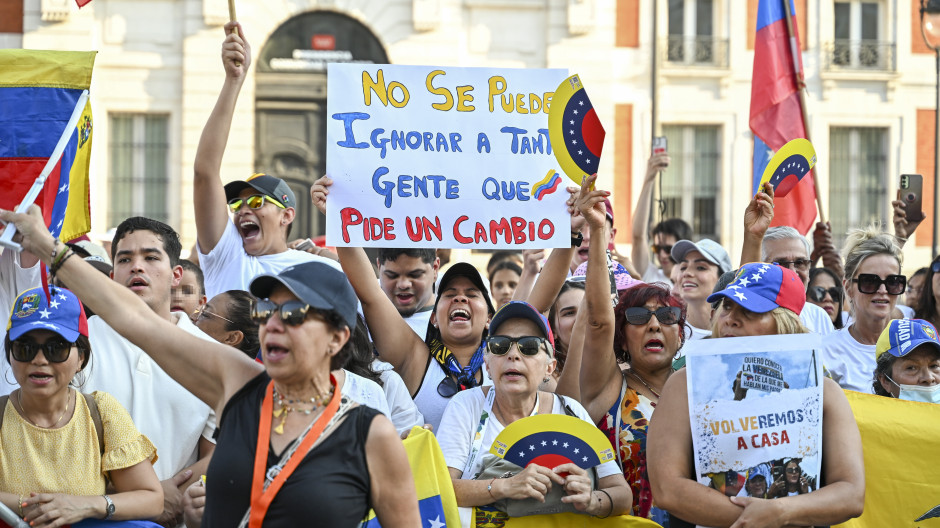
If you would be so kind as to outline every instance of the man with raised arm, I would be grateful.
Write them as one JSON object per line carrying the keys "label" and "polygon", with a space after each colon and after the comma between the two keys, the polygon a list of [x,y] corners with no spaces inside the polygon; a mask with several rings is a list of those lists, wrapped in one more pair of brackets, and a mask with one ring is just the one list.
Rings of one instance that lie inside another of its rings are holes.
{"label": "man with raised arm", "polygon": [[[222,159],[231,127],[236,101],[251,62],[251,51],[238,22],[225,24],[226,37],[222,49],[222,60],[225,71],[225,80],[217,101],[202,133],[195,158],[193,187],[199,261],[205,275],[206,296],[210,298],[229,289],[246,290],[251,279],[262,273],[276,273],[285,268],[301,262],[318,261],[339,268],[337,261],[288,248],[287,241],[295,215],[296,197],[284,180],[265,174],[256,174],[244,180],[231,182],[223,186],[220,172]],[[229,209],[234,214],[230,220]]]}

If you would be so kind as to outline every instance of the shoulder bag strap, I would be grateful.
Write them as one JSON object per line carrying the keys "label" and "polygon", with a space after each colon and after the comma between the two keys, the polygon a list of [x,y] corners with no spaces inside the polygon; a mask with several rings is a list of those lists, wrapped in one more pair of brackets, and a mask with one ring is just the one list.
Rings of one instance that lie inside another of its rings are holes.
{"label": "shoulder bag strap", "polygon": [[495,397],[495,388],[490,386],[480,387],[484,393],[485,399],[483,408],[479,420],[478,426],[475,432],[470,451],[463,473],[465,476],[473,468],[480,449],[482,445],[482,439],[485,434],[490,415],[492,414],[492,407]]}
{"label": "shoulder bag strap", "polygon": [[104,454],[103,426],[99,408],[98,407],[94,397],[92,394],[82,393],[94,424],[98,440],[99,450],[102,455]]}

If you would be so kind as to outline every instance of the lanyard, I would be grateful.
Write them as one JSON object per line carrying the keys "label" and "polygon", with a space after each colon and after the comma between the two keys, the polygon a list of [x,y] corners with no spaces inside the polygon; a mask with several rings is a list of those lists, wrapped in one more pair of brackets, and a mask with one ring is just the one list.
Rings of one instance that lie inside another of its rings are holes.
{"label": "lanyard", "polygon": [[270,443],[270,431],[273,418],[273,381],[268,383],[262,405],[257,447],[256,449],[252,482],[249,528],[260,528],[267,511],[274,497],[286,480],[293,472],[320,436],[337,411],[340,401],[340,391],[331,373],[330,380],[334,388],[333,396],[322,414],[318,417],[297,448],[289,457],[286,463],[273,479],[269,487],[265,488],[266,467]]}

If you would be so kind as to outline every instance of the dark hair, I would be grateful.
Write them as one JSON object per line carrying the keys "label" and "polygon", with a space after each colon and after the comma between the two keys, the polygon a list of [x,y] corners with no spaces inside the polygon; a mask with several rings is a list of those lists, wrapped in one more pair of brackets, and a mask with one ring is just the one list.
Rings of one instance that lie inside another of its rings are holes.
{"label": "dark hair", "polygon": [[567,346],[561,342],[559,330],[557,324],[558,311],[557,306],[558,299],[566,292],[575,289],[585,291],[585,283],[582,281],[565,281],[558,293],[549,310],[548,321],[554,337],[555,342],[553,343],[555,352],[555,357],[557,361],[556,368],[558,372],[562,372],[567,356]]}
{"label": "dark hair", "polygon": [[[79,335],[74,343],[79,350],[84,355],[81,367],[82,371],[86,367],[90,359],[91,353],[91,347],[89,339],[87,336]],[[9,331],[7,331],[4,341],[4,347],[6,354],[6,359],[8,364],[11,364],[11,352],[12,342],[9,335]]]}
{"label": "dark hair", "polygon": [[[251,358],[256,358],[260,347],[259,334],[259,325],[251,319],[251,305],[254,298],[248,292],[241,290],[229,290],[219,295],[224,295],[226,300],[227,317],[231,322],[225,322],[225,331],[241,331],[244,337],[237,347]],[[189,262],[185,260],[180,262]]]}
{"label": "dark hair", "polygon": [[183,269],[183,271],[190,271],[195,275],[200,295],[205,295],[204,274],[199,266],[191,261],[186,259],[180,259],[179,264]]}
{"label": "dark hair", "polygon": [[894,364],[898,358],[892,354],[887,352],[884,352],[877,357],[872,384],[874,394],[882,396],[893,397],[893,395],[884,388],[880,381],[881,374],[889,377]]}
{"label": "dark hair", "polygon": [[119,224],[112,241],[111,254],[112,261],[115,261],[115,256],[118,250],[118,242],[128,234],[138,230],[144,230],[149,231],[161,238],[163,244],[163,248],[169,259],[171,268],[179,264],[181,249],[182,249],[180,239],[178,233],[170,226],[162,222],[149,218],[137,216],[128,218]]}
{"label": "dark hair", "polygon": [[380,374],[372,368],[372,364],[375,357],[373,353],[373,346],[369,338],[369,334],[364,321],[361,315],[357,314],[357,324],[351,335],[347,345],[351,345],[348,350],[348,354],[342,367],[352,373],[358,375],[375,382],[380,386],[384,386]]}
{"label": "dark hair", "polygon": [[492,284],[495,275],[498,271],[505,270],[510,270],[516,273],[516,275],[521,276],[522,274],[522,268],[514,262],[508,260],[504,260],[496,264],[492,269],[489,274],[489,282]]}
{"label": "dark hair", "polygon": [[[938,312],[937,304],[934,299],[934,289],[932,284],[934,273],[931,266],[927,269],[923,287],[919,297],[914,304],[915,312],[915,318],[926,320],[936,325],[940,320],[940,312]],[[936,262],[940,259],[940,256],[933,261]]]}
{"label": "dark hair", "polygon": [[411,258],[420,258],[426,264],[433,264],[437,257],[435,249],[417,248],[379,248],[377,258],[380,265],[388,261],[396,261],[400,256],[404,255]]}
{"label": "dark hair", "polygon": [[920,275],[924,274],[928,271],[928,267],[921,267],[908,277],[908,282],[912,279]]}
{"label": "dark hair", "polygon": [[821,274],[827,274],[834,282],[839,291],[840,299],[834,299],[836,305],[837,317],[833,324],[836,329],[841,329],[844,325],[842,314],[842,307],[845,296],[845,292],[843,288],[842,282],[834,271],[825,267],[818,267],[810,269],[808,277],[808,284],[811,285],[816,277]]}
{"label": "dark hair", "polygon": [[[310,312],[316,313],[326,323],[330,330],[337,331],[348,327],[342,315],[338,312],[334,310],[320,310],[311,307]],[[354,346],[353,334],[356,333],[352,330],[350,337],[340,350],[331,358],[330,370],[335,370],[343,367]]]}
{"label": "dark hair", "polygon": [[623,291],[617,304],[614,309],[615,317],[614,352],[619,362],[630,362],[630,355],[627,345],[626,328],[628,324],[625,313],[627,308],[641,307],[652,300],[660,303],[665,306],[672,306],[682,308],[678,323],[680,340],[679,348],[683,347],[685,340],[686,306],[682,299],[671,293],[669,289],[660,284],[652,284],[640,283]]}
{"label": "dark hair", "polygon": [[486,268],[488,270],[492,267],[504,261],[510,261],[517,260],[519,263],[524,261],[519,251],[509,250],[499,250],[494,252],[493,252],[487,263]]}
{"label": "dark hair", "polygon": [[692,228],[687,222],[679,218],[670,218],[660,222],[653,227],[651,234],[654,236],[658,234],[669,235],[673,236],[678,240],[692,240]]}

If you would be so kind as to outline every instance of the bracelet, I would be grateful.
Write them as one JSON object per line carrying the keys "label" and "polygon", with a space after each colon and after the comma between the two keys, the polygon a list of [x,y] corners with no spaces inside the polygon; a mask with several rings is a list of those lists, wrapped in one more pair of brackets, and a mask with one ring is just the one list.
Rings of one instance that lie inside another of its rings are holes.
{"label": "bracelet", "polygon": [[23,496],[19,496],[18,504],[19,508],[19,513],[20,517],[25,519],[25,514],[23,508],[24,501],[24,497]]}
{"label": "bracelet", "polygon": [[607,491],[603,489],[598,489],[599,492],[604,493],[607,497],[610,503],[609,509],[607,514],[603,517],[602,517],[595,515],[594,517],[601,519],[605,519],[609,517],[612,513],[613,509],[613,502],[611,497]]}
{"label": "bracelet", "polygon": [[489,484],[487,486],[487,490],[491,497],[495,501],[497,500],[495,496],[492,491],[492,486],[496,479],[497,478],[493,478]]}
{"label": "bracelet", "polygon": [[59,244],[61,243],[59,239],[58,238],[54,238],[54,243],[53,248],[50,259],[50,262],[55,260],[56,255],[58,251]]}
{"label": "bracelet", "polygon": [[50,276],[53,280],[56,274],[61,268],[64,264],[74,253],[71,249],[67,249],[59,259],[55,262],[54,262],[50,268]]}
{"label": "bracelet", "polygon": [[69,249],[67,246],[66,250],[61,253],[58,253],[58,248],[60,241],[57,239],[53,239],[55,240],[54,247],[50,264],[50,270],[56,266],[59,260],[61,260]]}

